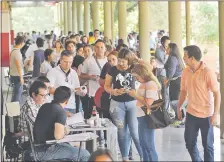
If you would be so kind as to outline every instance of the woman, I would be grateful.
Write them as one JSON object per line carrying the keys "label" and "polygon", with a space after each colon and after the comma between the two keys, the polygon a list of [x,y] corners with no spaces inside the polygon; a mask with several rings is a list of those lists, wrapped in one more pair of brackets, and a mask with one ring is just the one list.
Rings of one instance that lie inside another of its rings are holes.
{"label": "woman", "polygon": [[[106,76],[104,88],[105,88],[105,91],[111,95],[110,110],[110,114],[114,123],[118,129],[118,141],[123,160],[124,161],[128,161],[128,155],[130,147],[131,139],[132,138],[135,144],[139,154],[142,159],[142,152],[139,140],[137,123],[136,110],[136,99],[126,93],[131,89],[135,89],[135,80],[130,73],[131,67],[136,59],[134,55],[130,50],[126,48],[122,48],[118,54],[118,65],[111,68]],[[112,87],[113,84],[113,89]]]}
{"label": "woman", "polygon": [[[147,121],[145,114],[141,108],[142,106],[147,104],[150,107],[156,99],[157,101],[158,99],[158,92],[161,88],[161,86],[157,79],[153,74],[152,71],[152,67],[147,66],[144,64],[138,64],[133,67],[132,71],[132,75],[136,78],[137,81],[141,83],[141,84],[137,92],[137,94],[135,90],[131,90],[128,94],[133,97],[137,100],[137,107],[138,127],[139,137],[142,150],[143,154],[143,161],[158,161],[158,156],[155,149],[154,140],[154,129],[152,129],[148,128]],[[150,111],[150,109],[147,110]]]}
{"label": "woman", "polygon": [[52,58],[53,54],[53,50],[51,49],[46,49],[44,52],[45,59],[43,63],[42,62],[40,70],[41,74],[41,75],[46,76],[46,75],[54,66],[54,64],[52,62],[53,58],[52,60],[53,56]]}
{"label": "woman", "polygon": [[63,50],[63,46],[60,41],[56,41],[54,46],[54,50],[53,61],[56,66],[60,58],[61,54],[61,53]]}
{"label": "woman", "polygon": [[86,36],[82,36],[81,41],[83,45],[87,45],[88,43],[88,37]]}
{"label": "woman", "polygon": [[180,53],[178,47],[175,43],[170,43],[168,47],[168,54],[169,56],[167,61],[165,65],[164,65],[166,72],[166,78],[164,82],[164,83],[167,87],[169,82],[169,91],[170,101],[177,100],[178,100],[180,91],[180,88],[181,76],[184,66],[183,61],[182,63]]}

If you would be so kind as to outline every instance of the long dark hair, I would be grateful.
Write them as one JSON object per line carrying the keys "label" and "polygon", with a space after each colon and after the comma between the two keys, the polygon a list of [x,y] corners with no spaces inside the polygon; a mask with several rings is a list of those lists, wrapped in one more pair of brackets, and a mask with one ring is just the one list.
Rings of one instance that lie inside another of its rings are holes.
{"label": "long dark hair", "polygon": [[97,150],[91,154],[90,158],[89,158],[88,162],[96,162],[96,158],[99,156],[105,155],[110,158],[112,162],[114,161],[112,155],[111,151],[107,149],[99,149]]}
{"label": "long dark hair", "polygon": [[183,60],[182,60],[180,52],[178,47],[177,44],[173,43],[171,43],[169,44],[170,52],[170,56],[173,56],[177,58],[181,67],[182,67],[183,70],[185,66]]}

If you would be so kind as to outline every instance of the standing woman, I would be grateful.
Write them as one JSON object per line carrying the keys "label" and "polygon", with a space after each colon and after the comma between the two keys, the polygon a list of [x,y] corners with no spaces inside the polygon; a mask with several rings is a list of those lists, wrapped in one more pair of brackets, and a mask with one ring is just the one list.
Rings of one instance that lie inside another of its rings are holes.
{"label": "standing woman", "polygon": [[157,101],[158,99],[158,92],[161,88],[161,86],[159,82],[152,72],[152,67],[147,66],[143,64],[137,64],[133,67],[132,71],[132,75],[135,77],[137,81],[141,83],[141,84],[137,92],[134,90],[129,91],[129,95],[133,97],[137,100],[137,107],[138,127],[139,137],[142,150],[143,154],[143,161],[158,161],[158,156],[155,148],[154,139],[154,129],[152,129],[148,128],[147,118],[145,114],[141,108],[142,106],[147,104],[149,106],[149,110],[148,110],[150,113],[150,107],[156,99]]}
{"label": "standing woman", "polygon": [[170,43],[168,46],[168,50],[167,52],[169,56],[167,61],[164,67],[166,71],[166,78],[164,81],[165,86],[169,86],[169,93],[170,101],[178,100],[180,91],[180,89],[181,75],[184,67],[184,63],[182,61],[178,47],[175,43]]}
{"label": "standing woman", "polygon": [[55,42],[55,46],[54,50],[53,61],[56,66],[60,58],[61,54],[61,53],[64,49],[62,44],[59,40]]}
{"label": "standing woman", "polygon": [[135,144],[139,154],[142,159],[142,152],[139,140],[137,120],[136,113],[136,102],[135,98],[131,96],[127,93],[129,89],[135,89],[135,80],[132,76],[130,72],[131,71],[131,67],[136,59],[134,55],[130,50],[126,48],[122,48],[118,54],[118,65],[111,68],[106,76],[104,88],[105,88],[105,91],[111,95],[110,110],[110,114],[114,123],[118,129],[118,141],[123,160],[124,161],[128,161],[128,157],[131,141],[131,137]]}

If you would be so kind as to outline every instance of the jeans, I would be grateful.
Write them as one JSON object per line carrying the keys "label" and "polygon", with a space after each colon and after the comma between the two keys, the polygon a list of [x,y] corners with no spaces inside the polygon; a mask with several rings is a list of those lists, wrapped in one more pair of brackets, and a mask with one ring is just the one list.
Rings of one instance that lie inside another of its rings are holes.
{"label": "jeans", "polygon": [[76,109],[65,108],[65,110],[71,113],[76,114]]}
{"label": "jeans", "polygon": [[89,97],[88,95],[85,96],[80,98],[82,102],[84,114],[84,118],[87,119],[91,118],[93,108],[94,104],[95,106],[94,99],[93,97]]}
{"label": "jeans", "polygon": [[23,86],[20,82],[20,77],[18,76],[10,76],[11,82],[13,85],[13,90],[12,95],[11,102],[15,102],[18,101],[21,105],[22,103],[22,98]]}
{"label": "jeans", "polygon": [[136,101],[123,102],[119,102],[112,100],[111,99],[110,108],[110,113],[113,121],[116,126],[117,126],[118,130],[118,141],[123,160],[128,160],[128,156],[131,142],[131,137],[132,137],[138,152],[141,158],[142,158],[142,152],[139,140],[138,129],[138,123],[136,115]]}
{"label": "jeans", "polygon": [[[70,160],[77,161],[78,159],[78,155],[79,149],[78,147],[74,147],[67,143],[61,143],[57,144],[54,144],[50,146],[42,146],[36,147],[36,153],[38,160],[43,161],[58,160],[63,161],[63,160],[67,161]],[[80,154],[79,162],[85,162],[89,160],[90,154],[87,150],[81,149]],[[27,156],[25,154],[25,160],[28,160]],[[26,154],[30,152],[28,150],[28,152]]]}
{"label": "jeans", "polygon": [[201,156],[200,158],[199,152],[197,146],[197,138],[199,130],[200,128],[202,140],[202,144],[204,149],[204,161],[214,161],[214,145],[213,147],[214,141],[214,136],[213,127],[210,122],[210,117],[204,118],[199,118],[187,113],[186,117],[185,128],[184,139],[185,137],[186,147],[191,157],[192,161],[202,161]]}
{"label": "jeans", "polygon": [[169,86],[165,86],[164,83],[164,81],[166,77],[159,75],[157,77],[162,87],[161,92],[162,97],[164,101],[164,107],[166,110],[169,109],[169,100],[170,102],[169,93]]}
{"label": "jeans", "polygon": [[153,129],[148,128],[148,126],[145,118],[147,117],[145,116],[144,116],[136,118],[138,119],[138,129],[140,142],[143,154],[143,161],[158,161],[158,156],[155,148],[154,139],[154,129]]}

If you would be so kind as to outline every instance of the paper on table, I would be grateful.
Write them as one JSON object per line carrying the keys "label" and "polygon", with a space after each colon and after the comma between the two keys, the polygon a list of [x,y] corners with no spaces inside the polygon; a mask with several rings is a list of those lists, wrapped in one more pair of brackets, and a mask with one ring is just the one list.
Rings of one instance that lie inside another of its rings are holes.
{"label": "paper on table", "polygon": [[52,143],[56,143],[71,142],[77,142],[86,141],[90,140],[95,139],[98,137],[97,135],[91,132],[87,132],[89,133],[83,133],[70,135],[66,135],[63,139],[59,140],[54,140],[46,141],[47,144]]}
{"label": "paper on table", "polygon": [[84,121],[84,120],[83,116],[81,112],[77,113],[73,115],[72,116],[67,118],[66,123],[67,125],[71,125],[79,123],[83,123]]}

